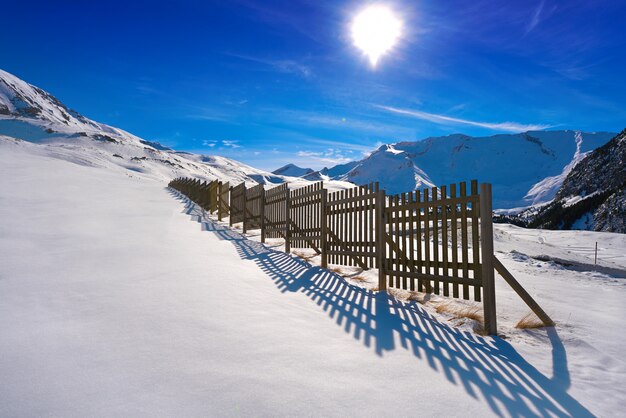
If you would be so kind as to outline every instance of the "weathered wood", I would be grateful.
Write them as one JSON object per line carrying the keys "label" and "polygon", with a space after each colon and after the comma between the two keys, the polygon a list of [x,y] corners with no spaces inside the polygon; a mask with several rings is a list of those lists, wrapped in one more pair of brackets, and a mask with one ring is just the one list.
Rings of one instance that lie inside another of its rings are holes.
{"label": "weathered wood", "polygon": [[[462,247],[461,252],[462,264],[462,274],[464,278],[469,278],[469,271],[468,267],[469,255],[469,250],[467,218],[467,200],[461,202],[461,245]],[[467,197],[466,182],[460,182],[460,193],[461,197]],[[469,299],[469,285],[463,285],[463,299]]]}
{"label": "weathered wood", "polygon": [[289,213],[290,247],[311,247],[319,254],[321,254],[320,246],[322,237],[321,230],[322,220],[321,211],[323,188],[323,182],[316,182],[318,183],[298,189],[289,191]]}
{"label": "weathered wood", "polygon": [[554,322],[548,315],[530,295],[494,254],[492,261],[496,271],[500,274],[511,287],[546,326],[555,326]]}
{"label": "weathered wood", "polygon": [[489,335],[497,335],[497,324],[494,275],[494,266],[493,262],[494,257],[492,214],[492,197],[491,184],[484,183],[480,185],[480,213],[481,229],[480,227],[482,254],[482,273],[484,320],[485,332]]}
{"label": "weathered wood", "polygon": [[[451,236],[452,258],[452,264],[451,266],[453,270],[452,273],[453,276],[458,276],[458,229],[457,214],[456,191],[456,184],[450,184],[450,190],[451,218],[451,225],[450,230]],[[452,285],[453,295],[454,298],[459,298],[459,287],[456,283]]]}
{"label": "weathered wood", "polygon": [[[471,223],[472,245],[472,255],[473,265],[472,269],[474,278],[480,279],[481,275],[479,248],[480,248],[479,241],[479,214],[480,210],[479,206],[479,202],[471,202]],[[476,196],[478,195],[478,182],[475,180],[471,180],[471,195]],[[474,301],[481,301],[481,290],[479,286],[474,286]]]}
{"label": "weathered wood", "polygon": [[219,195],[218,216],[218,220],[222,221],[224,217],[229,215],[230,208],[229,203],[230,186],[229,182],[224,183],[220,182],[219,185]]}
{"label": "weathered wood", "polygon": [[[407,256],[406,254],[388,234],[384,234],[384,240],[389,246],[396,254],[398,258],[395,262],[395,265],[402,261],[406,267],[407,266],[410,271],[406,271],[403,273],[412,273],[420,275],[427,277],[434,278],[438,276],[429,273],[425,274],[418,271]],[[432,289],[431,284],[426,280],[420,280],[427,293],[431,293]]]}
{"label": "weathered wood", "polygon": [[547,326],[554,323],[493,254],[492,198],[490,184],[481,184],[479,193],[477,180],[471,181],[471,193],[467,195],[466,183],[461,183],[459,196],[455,184],[450,185],[448,197],[446,186],[387,197],[376,183],[328,194],[321,182],[295,190],[289,190],[286,184],[265,191],[262,184],[247,190],[244,183],[234,187],[216,180],[208,183],[200,179],[176,178],[167,185],[204,209],[218,212],[218,218],[228,215],[230,224],[243,222],[243,232],[260,227],[262,243],[269,237],[285,239],[285,250],[289,252],[292,246],[300,247],[309,246],[320,254],[324,268],[330,263],[358,266],[365,269],[375,266],[379,269],[379,291],[385,291],[389,286],[443,294],[448,297],[452,286],[452,296],[483,301],[486,333],[497,334],[494,276],[494,268]]}
{"label": "weathered wood", "polygon": [[321,223],[320,229],[321,237],[321,268],[327,268],[328,264],[328,257],[327,234],[327,217],[326,213],[327,207],[327,199],[328,191],[325,189],[323,189],[322,194],[321,200],[322,200],[320,209],[321,211],[320,215]]}
{"label": "weathered wood", "polygon": [[[449,207],[447,195],[447,189],[445,185],[440,187],[441,198],[443,202],[441,208],[441,213],[442,227],[441,231],[442,235],[441,241],[442,245],[442,276],[448,276],[449,274],[448,255],[449,257],[448,238],[448,209]],[[442,283],[444,296],[449,296],[449,284],[446,282]]]}
{"label": "weathered wood", "polygon": [[245,201],[246,203],[245,193],[246,187],[244,182],[238,185],[233,187],[230,192],[230,217],[229,222],[231,226],[237,223],[244,222],[245,218]]}

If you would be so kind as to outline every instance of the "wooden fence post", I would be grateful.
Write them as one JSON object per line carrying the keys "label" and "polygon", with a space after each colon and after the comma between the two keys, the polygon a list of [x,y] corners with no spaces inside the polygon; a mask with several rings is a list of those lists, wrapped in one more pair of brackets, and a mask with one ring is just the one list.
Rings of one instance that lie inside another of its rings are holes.
{"label": "wooden fence post", "polygon": [[260,198],[260,215],[261,243],[265,243],[266,239],[265,226],[265,191],[263,188]]}
{"label": "wooden fence post", "polygon": [[321,237],[320,241],[321,253],[321,267],[326,269],[328,265],[327,244],[327,219],[326,215],[327,199],[328,190],[323,188],[321,198],[321,214],[320,225]]}
{"label": "wooden fence post", "polygon": [[496,301],[495,294],[494,267],[493,261],[494,255],[492,212],[492,191],[491,184],[484,183],[480,185],[479,209],[480,207],[480,237],[482,253],[482,276],[483,294],[484,324],[485,332],[489,335],[497,335]]}
{"label": "wooden fence post", "polygon": [[291,246],[291,229],[290,206],[290,196],[291,194],[288,188],[287,192],[286,201],[285,207],[286,206],[286,217],[285,240],[285,252],[290,254]]}
{"label": "wooden fence post", "polygon": [[232,210],[233,206],[232,201],[232,192],[233,186],[229,186],[229,205],[230,209],[229,218],[229,227],[232,227],[233,225],[233,221]]}
{"label": "wooden fence post", "polygon": [[386,204],[385,190],[379,190],[375,199],[376,215],[375,222],[377,259],[379,291],[386,291],[387,287],[387,283],[384,265],[385,265],[386,253],[386,243],[385,236],[386,232],[385,221],[385,216],[384,212]]}
{"label": "wooden fence post", "polygon": [[245,234],[247,231],[247,189],[244,183],[243,194],[243,233]]}
{"label": "wooden fence post", "polygon": [[222,205],[221,198],[222,182],[218,180],[217,187],[217,209],[218,221],[222,221],[222,211],[221,207]]}

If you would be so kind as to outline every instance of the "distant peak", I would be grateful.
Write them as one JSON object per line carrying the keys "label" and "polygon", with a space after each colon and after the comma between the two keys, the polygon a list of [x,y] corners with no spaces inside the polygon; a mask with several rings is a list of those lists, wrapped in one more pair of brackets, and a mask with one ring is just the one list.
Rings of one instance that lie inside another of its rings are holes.
{"label": "distant peak", "polygon": [[314,170],[310,168],[303,168],[296,165],[292,163],[289,163],[272,172],[273,174],[277,175],[281,175],[295,177],[299,177],[304,176],[310,174],[314,172]]}

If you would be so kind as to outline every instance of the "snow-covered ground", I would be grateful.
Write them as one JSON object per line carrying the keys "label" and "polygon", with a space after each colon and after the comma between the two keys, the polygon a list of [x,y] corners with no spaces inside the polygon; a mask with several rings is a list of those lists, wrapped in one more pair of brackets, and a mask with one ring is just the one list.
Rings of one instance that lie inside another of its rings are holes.
{"label": "snow-covered ground", "polygon": [[[483,338],[436,312],[433,303],[406,302],[366,289],[354,282],[263,245],[211,219],[201,218],[199,210],[152,177],[142,173],[70,162],[6,141],[0,141],[0,416],[266,416],[270,415],[361,416],[616,416],[626,409],[626,363],[623,358],[626,281],[626,236],[600,233],[535,231],[496,225],[496,249],[501,260],[557,322],[555,329],[522,331],[512,327],[528,310],[501,279],[497,286],[499,325],[503,338]],[[594,267],[592,249],[598,241],[600,267]]]}

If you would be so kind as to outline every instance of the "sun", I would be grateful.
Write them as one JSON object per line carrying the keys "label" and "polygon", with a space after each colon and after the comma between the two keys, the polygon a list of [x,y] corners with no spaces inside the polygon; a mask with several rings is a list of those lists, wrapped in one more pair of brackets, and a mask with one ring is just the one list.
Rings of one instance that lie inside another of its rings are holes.
{"label": "sun", "polygon": [[368,57],[373,67],[376,66],[381,56],[390,50],[397,42],[401,35],[403,22],[387,7],[382,5],[372,5],[367,7],[357,14],[354,18],[351,25],[351,29],[354,45],[363,51]]}

